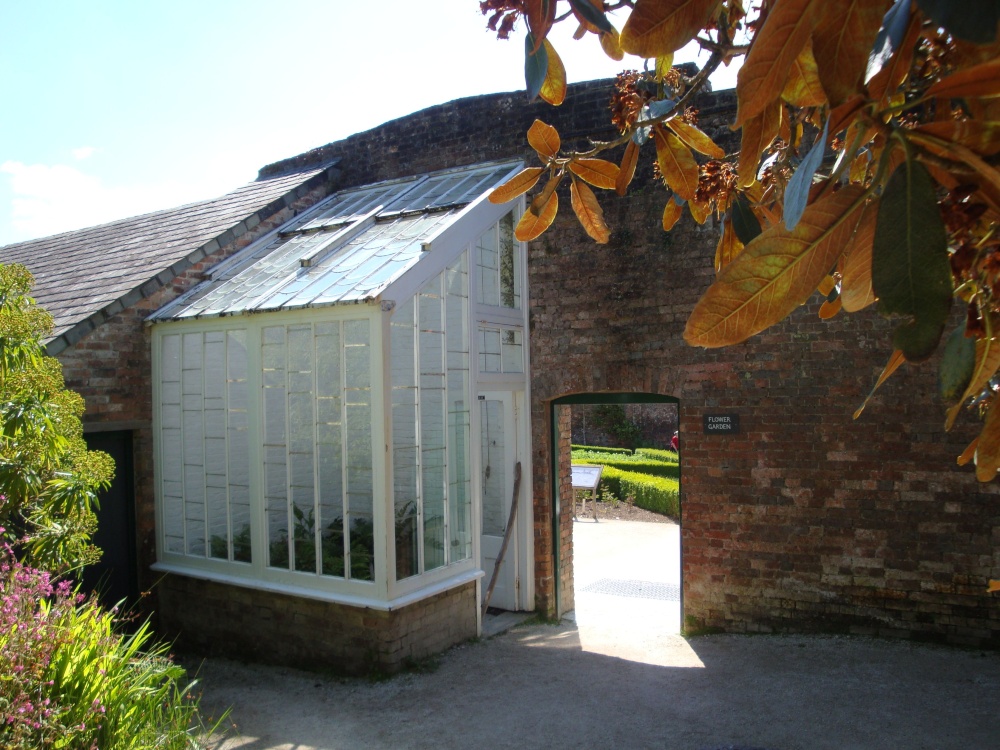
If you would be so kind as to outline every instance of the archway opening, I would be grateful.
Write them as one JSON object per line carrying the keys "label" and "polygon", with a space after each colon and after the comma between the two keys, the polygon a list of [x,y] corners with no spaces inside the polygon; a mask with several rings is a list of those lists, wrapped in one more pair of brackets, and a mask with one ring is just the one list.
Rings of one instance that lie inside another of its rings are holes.
{"label": "archway opening", "polygon": [[587,393],[561,397],[551,401],[553,502],[553,549],[555,553],[557,612],[574,617],[577,623],[628,630],[638,627],[664,634],[680,633],[682,620],[681,581],[681,485],[679,451],[674,439],[679,425],[679,399],[650,393]]}

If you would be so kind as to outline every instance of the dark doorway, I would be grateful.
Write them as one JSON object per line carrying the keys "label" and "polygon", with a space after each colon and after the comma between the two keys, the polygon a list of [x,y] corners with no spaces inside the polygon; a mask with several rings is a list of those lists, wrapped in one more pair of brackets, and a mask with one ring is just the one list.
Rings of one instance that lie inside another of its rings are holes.
{"label": "dark doorway", "polygon": [[124,608],[128,608],[139,599],[136,558],[133,457],[133,437],[131,431],[88,432],[84,436],[89,449],[107,452],[115,462],[115,476],[109,489],[99,495],[100,506],[97,511],[98,527],[92,542],[104,552],[98,563],[85,569],[81,577],[83,590],[96,592],[104,605],[110,607],[124,601]]}

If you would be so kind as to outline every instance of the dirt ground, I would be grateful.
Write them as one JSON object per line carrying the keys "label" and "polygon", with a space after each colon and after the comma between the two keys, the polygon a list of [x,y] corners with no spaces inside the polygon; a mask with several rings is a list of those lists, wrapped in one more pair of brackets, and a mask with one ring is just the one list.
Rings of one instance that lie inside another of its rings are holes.
{"label": "dirt ground", "polygon": [[[773,635],[757,636],[719,635],[685,638],[677,634],[679,607],[671,581],[679,581],[678,527],[672,525],[580,520],[574,526],[576,610],[560,624],[526,623],[493,638],[463,644],[448,651],[421,671],[381,681],[336,678],[287,669],[210,659],[199,667],[204,709],[215,714],[230,706],[233,728],[220,750],[308,750],[442,748],[654,748],[673,750],[983,750],[1000,748],[1000,655],[996,653],[854,637]],[[630,584],[647,593],[633,596],[606,593],[608,583]],[[651,570],[660,572],[644,582],[633,580]]]}

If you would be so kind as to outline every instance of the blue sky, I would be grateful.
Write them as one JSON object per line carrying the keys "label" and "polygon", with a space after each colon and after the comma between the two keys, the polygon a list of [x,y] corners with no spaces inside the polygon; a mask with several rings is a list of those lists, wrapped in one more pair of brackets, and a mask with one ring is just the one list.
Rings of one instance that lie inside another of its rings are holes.
{"label": "blue sky", "polygon": [[[523,37],[500,43],[487,30],[476,0],[282,0],[174,0],[170,2],[125,0],[9,0],[0,5],[0,76],[5,112],[0,122],[0,245],[68,230],[216,196],[254,179],[260,167],[429,106],[465,96],[523,88]],[[624,67],[642,67],[639,59],[617,63],[604,57],[595,36],[574,42],[568,22],[552,37],[572,81],[609,77]],[[735,70],[713,80],[716,89],[733,86]],[[695,59],[693,50],[677,59]]]}

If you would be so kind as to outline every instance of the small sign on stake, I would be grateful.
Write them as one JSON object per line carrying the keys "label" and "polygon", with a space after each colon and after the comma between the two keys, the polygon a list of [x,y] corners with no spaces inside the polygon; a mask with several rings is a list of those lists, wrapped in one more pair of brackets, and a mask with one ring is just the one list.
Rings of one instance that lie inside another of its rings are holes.
{"label": "small sign on stake", "polygon": [[739,415],[731,413],[721,414],[703,414],[703,432],[706,434],[738,434],[740,431]]}

